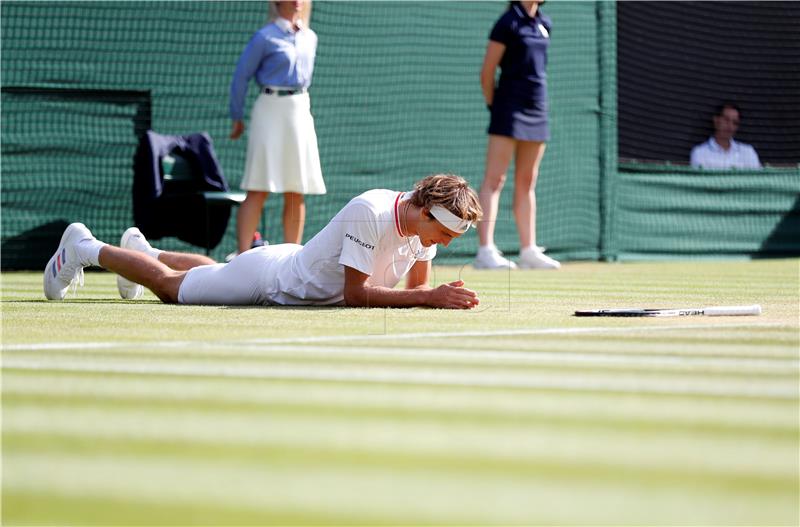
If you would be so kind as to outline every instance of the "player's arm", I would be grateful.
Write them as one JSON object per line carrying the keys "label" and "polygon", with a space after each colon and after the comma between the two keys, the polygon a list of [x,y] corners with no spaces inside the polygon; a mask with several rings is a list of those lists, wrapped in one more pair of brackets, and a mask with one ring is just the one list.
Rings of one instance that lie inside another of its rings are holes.
{"label": "player's arm", "polygon": [[425,261],[416,261],[408,272],[406,279],[406,289],[429,289],[429,282],[431,271],[431,260]]}
{"label": "player's arm", "polygon": [[480,80],[482,89],[486,104],[490,107],[493,103],[495,87],[495,72],[505,52],[506,48],[505,44],[490,40],[487,46],[486,52],[480,74]]}
{"label": "player's arm", "polygon": [[351,307],[405,307],[426,306],[439,308],[460,309],[469,309],[478,305],[479,301],[476,293],[463,287],[463,280],[441,285],[435,288],[422,287],[400,290],[367,284],[368,275],[348,266],[344,266],[345,272],[344,297],[345,303]]}

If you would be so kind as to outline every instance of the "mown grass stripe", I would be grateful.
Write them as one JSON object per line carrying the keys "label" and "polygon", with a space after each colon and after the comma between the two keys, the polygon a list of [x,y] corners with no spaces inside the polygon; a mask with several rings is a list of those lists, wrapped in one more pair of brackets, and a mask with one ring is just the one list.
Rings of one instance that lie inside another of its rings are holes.
{"label": "mown grass stripe", "polygon": [[341,411],[346,410],[380,412],[397,415],[419,412],[426,414],[440,414],[454,418],[472,416],[477,419],[486,419],[488,415],[507,419],[556,418],[617,423],[652,423],[653,427],[726,428],[797,433],[798,401],[752,400],[604,393],[530,391],[450,386],[368,385],[282,381],[269,381],[232,379],[143,377],[72,372],[54,373],[22,370],[8,371],[3,378],[3,398],[11,408],[17,399],[50,398],[54,405],[72,404],[75,399],[102,400],[111,405],[186,404],[211,407],[224,406],[256,408],[278,406],[312,407]]}
{"label": "mown grass stripe", "polygon": [[793,378],[788,382],[738,380],[734,379],[672,378],[665,376],[609,375],[571,375],[548,373],[504,371],[451,371],[447,369],[383,367],[350,367],[331,364],[298,364],[286,363],[253,364],[203,363],[187,361],[179,362],[163,360],[156,363],[122,359],[90,362],[55,356],[46,360],[26,357],[4,357],[3,370],[36,370],[73,372],[120,373],[143,375],[237,378],[393,384],[447,385],[605,392],[689,395],[796,400],[798,396],[797,384]]}
{"label": "mown grass stripe", "polygon": [[[593,334],[606,333],[626,333],[671,331],[688,329],[699,330],[724,328],[729,329],[754,328],[781,328],[787,326],[777,323],[732,324],[723,324],[635,326],[613,327],[575,327],[524,329],[503,329],[499,330],[444,332],[422,332],[344,335],[331,335],[243,339],[237,342],[256,344],[304,343],[346,341],[351,342],[374,340],[379,341],[402,339],[426,339],[480,337]],[[55,342],[23,344],[4,344],[1,349],[11,351],[58,349],[69,349],[115,347],[141,345],[151,347],[170,347],[194,345],[194,341],[165,341],[129,342]]]}
{"label": "mown grass stripe", "polygon": [[746,491],[756,484],[762,493],[783,494],[791,489],[792,479],[771,474],[755,474],[747,472],[721,473],[695,466],[677,463],[659,466],[628,466],[619,464],[616,460],[594,459],[565,459],[543,456],[514,459],[509,457],[477,456],[468,452],[451,451],[443,454],[414,451],[384,451],[368,449],[332,449],[306,444],[273,444],[269,442],[236,444],[227,449],[217,443],[191,442],[178,439],[118,438],[101,437],[93,438],[54,434],[47,436],[24,433],[11,433],[8,439],[15,453],[24,455],[39,450],[54,455],[66,452],[54,445],[54,440],[70,445],[69,454],[140,456],[145,459],[156,455],[160,457],[170,455],[180,459],[195,459],[201,462],[208,459],[233,463],[249,462],[253,464],[264,464],[266,470],[271,459],[294,462],[300,469],[310,465],[344,468],[351,463],[387,471],[398,468],[454,471],[479,477],[491,474],[524,477],[550,475],[563,478],[568,477],[578,482],[593,481],[599,484],[616,483],[621,474],[660,485],[680,485],[688,480],[708,488],[725,489],[734,492]]}
{"label": "mown grass stripe", "polygon": [[[4,432],[10,434],[33,434],[90,439],[177,441],[189,446],[197,444],[227,449],[256,446],[325,451],[380,454],[389,457],[400,454],[440,457],[459,456],[467,464],[488,461],[550,462],[569,465],[581,464],[614,466],[631,470],[678,470],[687,475],[705,473],[725,477],[752,476],[789,486],[795,481],[797,466],[786,462],[798,458],[795,437],[763,437],[677,432],[662,430],[637,430],[532,421],[508,422],[452,421],[422,416],[397,419],[391,415],[356,416],[328,415],[324,413],[292,414],[268,409],[258,413],[233,411],[189,410],[176,414],[168,409],[81,407],[43,409],[35,405],[19,404],[4,418]],[[58,450],[58,440],[50,444]]]}
{"label": "mown grass stripe", "polygon": [[[331,466],[317,462],[299,467],[293,460],[267,459],[264,463],[177,459],[168,456],[78,455],[47,453],[33,453],[11,457],[4,468],[10,472],[3,483],[16,493],[35,492],[67,497],[98,497],[158,504],[181,504],[189,511],[194,504],[232,505],[267,511],[310,511],[335,518],[350,515],[368,523],[415,524],[516,524],[563,523],[565,517],[582,524],[614,523],[619,514],[616,507],[624,507],[632,524],[646,524],[655,517],[667,524],[678,524],[688,508],[699,523],[740,524],[787,524],[795,515],[796,496],[788,492],[771,492],[755,485],[734,490],[685,481],[669,485],[620,473],[616,482],[584,480],[547,471],[540,476],[534,471],[528,474],[442,470],[394,465],[390,469],[354,464]],[[111,477],[122,472],[126,477]],[[75,485],[79,473],[81,485]],[[687,493],[687,485],[695,491]],[[124,523],[136,523],[130,518]]]}
{"label": "mown grass stripe", "polygon": [[[385,363],[390,362],[425,364],[482,365],[506,367],[516,365],[530,367],[568,368],[589,369],[593,368],[632,371],[654,371],[691,373],[734,374],[752,376],[796,376],[800,371],[800,361],[774,358],[739,358],[717,357],[712,358],[683,355],[666,356],[653,354],[642,355],[594,352],[590,353],[535,351],[505,351],[476,349],[464,350],[443,347],[439,348],[347,347],[333,346],[224,344],[218,343],[206,343],[184,348],[171,347],[171,357],[194,358],[257,359],[278,358],[285,360],[304,360],[308,358]],[[153,350],[143,347],[133,350],[140,358],[163,357],[163,350]],[[48,351],[49,356],[84,356],[89,360],[97,354],[86,356],[86,350],[65,350],[59,354]],[[130,356],[132,350],[118,349],[102,350],[107,353]],[[20,352],[7,352],[6,357],[12,357]],[[36,353],[42,358],[41,351],[21,353]]]}
{"label": "mown grass stripe", "polygon": [[479,422],[488,428],[495,425],[518,424],[524,421],[531,421],[546,426],[562,425],[566,429],[599,429],[610,428],[622,433],[655,432],[696,434],[704,436],[719,435],[736,435],[741,438],[769,440],[795,440],[797,435],[789,417],[776,424],[748,422],[746,418],[735,421],[723,418],[715,420],[685,419],[666,420],[655,415],[639,416],[601,414],[597,415],[534,411],[519,413],[502,412],[485,409],[465,409],[460,412],[442,408],[394,406],[325,404],[318,401],[308,402],[293,402],[240,400],[234,401],[217,399],[199,400],[193,398],[116,396],[99,402],[95,397],[72,395],[38,395],[4,396],[9,405],[36,405],[60,408],[103,408],[109,411],[139,409],[154,406],[160,411],[168,410],[178,414],[189,411],[250,413],[254,419],[261,419],[265,412],[290,415],[321,415],[343,419],[367,419],[389,415],[400,422],[415,419],[434,419],[450,423],[464,423]]}

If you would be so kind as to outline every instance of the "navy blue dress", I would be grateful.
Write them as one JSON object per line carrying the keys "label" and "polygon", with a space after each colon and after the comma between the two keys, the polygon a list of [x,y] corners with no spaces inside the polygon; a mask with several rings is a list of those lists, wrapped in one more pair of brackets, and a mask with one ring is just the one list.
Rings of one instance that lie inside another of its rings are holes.
{"label": "navy blue dress", "polygon": [[514,2],[510,8],[496,23],[490,34],[490,40],[504,44],[506,49],[500,63],[501,73],[492,104],[489,134],[507,136],[526,141],[547,141],[550,137],[548,123],[547,81],[546,77],[547,51],[550,39],[551,19],[538,10],[533,19],[518,3]]}

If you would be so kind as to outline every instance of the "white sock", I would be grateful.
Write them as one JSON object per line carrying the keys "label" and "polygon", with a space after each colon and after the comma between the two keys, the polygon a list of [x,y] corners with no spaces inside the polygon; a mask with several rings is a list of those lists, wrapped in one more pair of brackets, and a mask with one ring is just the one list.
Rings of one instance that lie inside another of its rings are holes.
{"label": "white sock", "polygon": [[157,260],[159,255],[165,251],[151,247],[145,252],[148,256],[149,256]]}
{"label": "white sock", "polygon": [[96,239],[86,239],[79,242],[76,247],[76,251],[83,264],[90,265],[99,266],[99,253],[102,247],[103,247],[107,244]]}
{"label": "white sock", "polygon": [[520,254],[530,252],[536,254],[542,254],[542,249],[537,245],[529,245],[529,246],[521,248],[519,251]]}
{"label": "white sock", "polygon": [[487,245],[480,245],[479,248],[479,252],[485,252],[493,250],[495,248],[494,244],[491,244]]}

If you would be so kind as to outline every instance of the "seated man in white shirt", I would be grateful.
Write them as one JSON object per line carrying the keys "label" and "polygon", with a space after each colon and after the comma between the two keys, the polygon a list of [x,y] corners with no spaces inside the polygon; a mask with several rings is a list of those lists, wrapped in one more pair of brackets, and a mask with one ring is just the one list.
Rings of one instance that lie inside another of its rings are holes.
{"label": "seated man in white shirt", "polygon": [[[437,244],[448,245],[481,218],[482,212],[477,196],[464,179],[457,176],[440,174],[422,179],[411,193],[378,189],[368,191],[354,198],[315,236],[305,246],[294,244],[271,245],[245,251],[226,264],[218,264],[206,256],[161,251],[152,247],[136,228],[127,229],[118,248],[98,241],[83,224],[74,223],[67,227],[56,252],[44,271],[44,289],[47,299],[62,300],[69,288],[83,282],[83,268],[90,265],[100,266],[118,274],[118,286],[122,298],[135,299],[142,294],[144,285],[165,303],[212,305],[344,305],[358,307],[399,307],[422,306],[458,309],[472,309],[480,303],[477,294],[466,288],[461,280],[433,288],[428,285]],[[402,290],[393,288],[405,275],[406,287]]]}
{"label": "seated man in white shirt", "polygon": [[733,139],[740,123],[740,112],[737,106],[731,103],[724,103],[717,107],[713,120],[714,135],[705,142],[695,146],[691,151],[690,166],[697,168],[722,170],[727,169],[761,169],[761,164],[759,158],[754,148],[749,144],[738,142]]}

